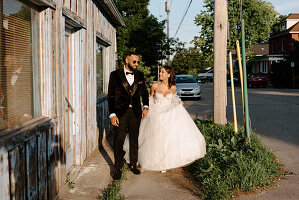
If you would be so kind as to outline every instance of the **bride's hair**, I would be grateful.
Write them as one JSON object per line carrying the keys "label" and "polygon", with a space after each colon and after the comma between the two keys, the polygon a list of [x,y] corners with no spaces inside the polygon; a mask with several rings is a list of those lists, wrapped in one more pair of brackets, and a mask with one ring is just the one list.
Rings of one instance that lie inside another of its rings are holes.
{"label": "bride's hair", "polygon": [[169,87],[170,89],[172,85],[176,85],[176,81],[175,72],[173,68],[169,66],[166,65],[166,66],[161,67],[164,68],[170,76],[168,80]]}

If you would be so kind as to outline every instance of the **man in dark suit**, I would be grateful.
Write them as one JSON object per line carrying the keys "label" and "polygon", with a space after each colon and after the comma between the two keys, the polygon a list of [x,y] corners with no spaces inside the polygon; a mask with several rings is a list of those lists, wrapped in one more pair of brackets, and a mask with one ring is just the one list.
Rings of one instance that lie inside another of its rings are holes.
{"label": "man in dark suit", "polygon": [[[112,125],[115,126],[114,148],[115,166],[115,170],[114,179],[119,180],[121,177],[121,170],[123,163],[124,150],[123,149],[124,142],[126,135],[126,127],[129,131],[129,142],[130,162],[129,166],[131,171],[135,174],[141,174],[137,167],[138,151],[138,146],[139,126],[142,117],[146,116],[148,112],[149,98],[145,83],[144,74],[136,69],[140,61],[138,55],[133,52],[127,52],[125,59],[125,66],[122,68],[111,72],[109,81],[108,92],[108,101],[110,117]],[[141,106],[140,98],[142,96],[143,108]]]}

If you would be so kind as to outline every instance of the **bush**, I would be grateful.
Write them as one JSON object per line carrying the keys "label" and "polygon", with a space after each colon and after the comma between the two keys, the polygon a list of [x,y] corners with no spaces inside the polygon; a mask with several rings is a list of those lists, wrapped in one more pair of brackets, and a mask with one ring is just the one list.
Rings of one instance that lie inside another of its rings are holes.
{"label": "bush", "polygon": [[234,194],[240,191],[252,191],[258,188],[262,188],[267,186],[274,182],[277,177],[282,175],[283,169],[283,165],[268,148],[262,145],[261,141],[255,134],[251,132],[251,137],[249,146],[245,142],[245,138],[244,129],[239,128],[239,133],[235,136],[233,129],[233,124],[228,123],[227,125],[217,125],[210,121],[196,120],[196,124],[206,139],[207,147],[207,153],[205,157],[196,161],[191,165],[187,167],[187,170],[191,172],[200,185],[198,193],[199,196],[204,199],[228,199]]}

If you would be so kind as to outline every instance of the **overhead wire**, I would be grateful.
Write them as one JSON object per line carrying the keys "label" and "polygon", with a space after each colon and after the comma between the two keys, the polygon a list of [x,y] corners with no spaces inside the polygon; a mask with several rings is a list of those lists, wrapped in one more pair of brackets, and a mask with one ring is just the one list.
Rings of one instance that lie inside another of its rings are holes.
{"label": "overhead wire", "polygon": [[190,0],[187,5],[186,9],[182,18],[177,29],[175,34],[174,37],[175,38],[184,20],[185,16],[186,16],[189,9],[191,5],[192,1],[193,0]]}

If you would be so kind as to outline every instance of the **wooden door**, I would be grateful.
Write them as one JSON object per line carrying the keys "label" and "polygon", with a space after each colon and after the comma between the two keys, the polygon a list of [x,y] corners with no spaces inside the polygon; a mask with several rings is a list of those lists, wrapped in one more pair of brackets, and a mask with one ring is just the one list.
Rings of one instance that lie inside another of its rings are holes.
{"label": "wooden door", "polygon": [[66,83],[65,102],[67,106],[65,110],[65,141],[66,163],[66,171],[68,172],[71,168],[74,162],[74,147],[73,143],[74,139],[73,118],[73,113],[74,111],[72,106],[73,102],[73,53],[72,42],[71,29],[66,28],[65,31],[65,60],[66,72],[65,83]]}

